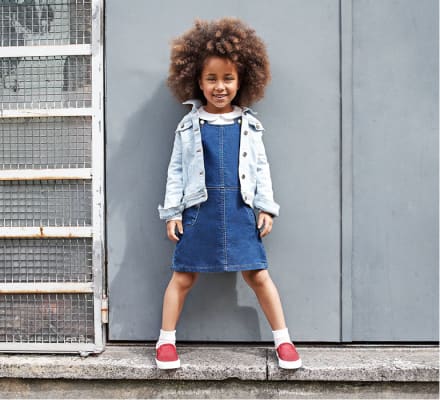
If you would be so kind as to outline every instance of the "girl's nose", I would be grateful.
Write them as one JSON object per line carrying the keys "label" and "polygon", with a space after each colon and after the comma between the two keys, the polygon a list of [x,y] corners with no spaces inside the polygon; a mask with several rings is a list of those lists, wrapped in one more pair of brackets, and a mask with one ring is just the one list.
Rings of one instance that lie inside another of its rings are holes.
{"label": "girl's nose", "polygon": [[216,86],[215,89],[219,91],[224,89],[225,86],[223,82],[219,81]]}

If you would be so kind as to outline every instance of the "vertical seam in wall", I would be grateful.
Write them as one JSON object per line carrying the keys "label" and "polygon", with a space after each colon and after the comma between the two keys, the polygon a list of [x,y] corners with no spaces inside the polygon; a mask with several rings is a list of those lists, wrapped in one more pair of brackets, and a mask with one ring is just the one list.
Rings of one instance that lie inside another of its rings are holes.
{"label": "vertical seam in wall", "polygon": [[343,196],[343,178],[342,173],[343,161],[342,157],[343,137],[343,113],[342,104],[343,100],[342,93],[343,88],[342,83],[343,76],[342,75],[342,0],[338,0],[339,12],[339,96],[340,94],[339,103],[339,122],[340,126],[339,135],[339,195],[339,218],[340,216],[339,225],[339,255],[340,265],[339,288],[339,314],[340,318],[339,331],[339,340],[343,341],[343,202],[342,204]]}
{"label": "vertical seam in wall", "polygon": [[340,82],[340,199],[340,298],[340,341],[352,341],[352,258],[353,236],[352,224],[353,214],[353,151],[352,147],[353,139],[353,66],[353,24],[352,20],[353,0],[339,0],[339,30],[340,38],[339,42]]}

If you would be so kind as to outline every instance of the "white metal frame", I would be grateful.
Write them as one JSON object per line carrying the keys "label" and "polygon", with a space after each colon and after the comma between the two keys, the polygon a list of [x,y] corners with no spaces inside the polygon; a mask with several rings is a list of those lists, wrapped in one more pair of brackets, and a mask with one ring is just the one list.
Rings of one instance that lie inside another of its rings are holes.
{"label": "white metal frame", "polygon": [[92,0],[92,45],[69,45],[0,47],[0,58],[17,57],[69,55],[88,55],[92,57],[92,108],[42,109],[0,110],[0,118],[71,116],[92,116],[92,168],[59,169],[36,169],[4,170],[0,171],[0,180],[79,179],[92,180],[92,216],[93,225],[82,227],[0,227],[0,238],[68,238],[91,237],[93,254],[92,258],[93,282],[87,283],[0,283],[0,294],[75,293],[94,293],[94,343],[52,343],[0,342],[0,352],[47,352],[78,353],[82,355],[102,352],[105,346],[106,334],[102,324],[107,322],[107,297],[105,293],[104,268],[104,126],[103,113],[104,109],[103,54],[103,14],[104,0]]}

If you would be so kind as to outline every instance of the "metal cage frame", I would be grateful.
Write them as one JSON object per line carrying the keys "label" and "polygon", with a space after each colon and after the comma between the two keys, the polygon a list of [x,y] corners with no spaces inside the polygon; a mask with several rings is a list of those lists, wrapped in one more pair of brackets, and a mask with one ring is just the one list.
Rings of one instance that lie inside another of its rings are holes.
{"label": "metal cage frame", "polygon": [[105,292],[104,201],[104,128],[103,33],[103,22],[104,0],[91,0],[91,44],[41,45],[11,46],[0,47],[0,60],[10,58],[66,56],[78,55],[91,57],[91,67],[92,107],[62,108],[48,108],[0,109],[0,120],[7,118],[87,116],[91,118],[92,129],[91,150],[92,164],[91,168],[15,169],[0,169],[0,181],[66,180],[84,180],[91,183],[92,191],[92,224],[88,226],[0,226],[0,239],[90,238],[92,245],[92,280],[88,282],[0,282],[0,295],[72,295],[83,294],[93,296],[93,343],[39,342],[16,342],[0,341],[0,352],[34,353],[78,353],[83,356],[104,351],[105,346],[106,332],[103,325],[107,322],[107,297]]}

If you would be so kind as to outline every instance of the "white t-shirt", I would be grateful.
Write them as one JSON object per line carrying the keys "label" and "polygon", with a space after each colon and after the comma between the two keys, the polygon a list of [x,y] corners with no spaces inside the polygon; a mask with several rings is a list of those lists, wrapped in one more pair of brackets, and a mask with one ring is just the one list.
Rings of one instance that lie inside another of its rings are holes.
{"label": "white t-shirt", "polygon": [[234,104],[232,112],[220,114],[210,113],[205,110],[203,106],[198,108],[199,116],[202,119],[214,124],[220,125],[231,124],[235,118],[242,116],[242,109]]}

